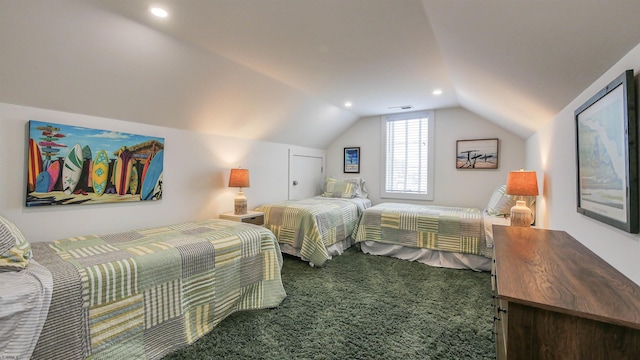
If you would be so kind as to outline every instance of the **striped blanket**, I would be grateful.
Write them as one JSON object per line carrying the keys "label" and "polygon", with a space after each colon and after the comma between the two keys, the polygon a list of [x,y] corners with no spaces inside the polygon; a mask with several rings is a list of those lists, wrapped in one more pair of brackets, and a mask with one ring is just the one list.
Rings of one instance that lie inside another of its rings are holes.
{"label": "striped blanket", "polygon": [[370,199],[357,198],[349,199],[317,197],[301,200],[292,200],[263,205],[255,209],[265,213],[265,226],[275,234],[279,243],[289,245],[294,248],[301,258],[317,266],[322,266],[330,257],[327,251],[326,247],[347,239],[352,233],[358,221],[362,211],[370,205]]}
{"label": "striped blanket", "polygon": [[281,280],[282,257],[273,234],[260,226],[223,220],[209,220],[100,236],[83,236],[46,243],[32,243],[35,259],[52,272],[54,288],[49,313],[33,356],[44,359],[75,359],[90,358],[121,359],[157,359],[200,338],[231,313],[241,310],[276,307],[286,296]]}
{"label": "striped blanket", "polygon": [[390,244],[396,244],[409,247],[424,248],[435,250],[479,255],[490,258],[492,257],[492,249],[487,246],[482,210],[474,208],[470,208],[392,203],[382,203],[367,209],[363,214],[359,224],[354,233],[355,242],[374,241]]}

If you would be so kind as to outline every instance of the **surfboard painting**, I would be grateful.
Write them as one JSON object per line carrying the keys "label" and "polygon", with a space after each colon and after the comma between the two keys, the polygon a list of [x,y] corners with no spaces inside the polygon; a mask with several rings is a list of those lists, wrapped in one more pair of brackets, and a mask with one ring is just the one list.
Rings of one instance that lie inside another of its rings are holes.
{"label": "surfboard painting", "polygon": [[130,182],[132,166],[131,161],[132,153],[126,148],[121,150],[118,156],[115,166],[115,182],[116,192],[120,195],[125,195],[129,187],[129,182]]}
{"label": "surfboard painting", "polygon": [[156,200],[161,198],[162,190],[163,161],[164,152],[160,150],[153,158],[144,177],[142,184],[141,196],[142,200]]}
{"label": "surfboard painting", "polygon": [[53,161],[48,167],[46,171],[49,175],[50,181],[49,186],[47,190],[47,192],[49,192],[53,191],[59,177],[60,173],[60,162],[58,161]]}
{"label": "surfboard painting", "polygon": [[68,195],[74,192],[81,174],[83,168],[82,153],[82,149],[80,145],[81,144],[77,144],[69,151],[64,159],[64,164],[62,172],[63,186],[63,192]]}
{"label": "surfboard painting", "polygon": [[29,146],[28,169],[28,191],[35,191],[36,180],[39,175],[43,169],[43,162],[40,148],[36,141],[32,139],[29,139]]}
{"label": "surfboard painting", "polygon": [[[164,138],[62,124],[30,120],[26,184],[27,189],[25,206],[34,206],[111,203],[150,200],[158,200],[162,198],[162,179]],[[144,175],[149,169],[153,171],[148,186],[148,197],[142,197]]]}
{"label": "surfboard painting", "polygon": [[132,166],[131,177],[130,176],[129,189],[131,194],[134,195],[137,193],[139,182],[139,178],[138,171],[136,166]]}
{"label": "surfboard painting", "polygon": [[109,168],[109,161],[108,156],[105,150],[99,150],[93,162],[93,168],[91,174],[93,189],[97,196],[101,196],[105,192],[107,184]]}
{"label": "surfboard painting", "polygon": [[35,192],[48,192],[48,190],[51,180],[50,176],[48,172],[44,171],[39,174],[36,179]]}

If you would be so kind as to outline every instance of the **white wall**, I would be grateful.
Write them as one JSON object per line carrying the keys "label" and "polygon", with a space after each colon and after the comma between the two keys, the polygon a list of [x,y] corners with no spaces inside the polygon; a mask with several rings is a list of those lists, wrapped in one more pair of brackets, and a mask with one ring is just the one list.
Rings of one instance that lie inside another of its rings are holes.
{"label": "white wall", "polygon": [[[435,110],[435,188],[433,201],[404,201],[380,198],[380,188],[382,169],[381,116],[363,117],[333,142],[327,150],[327,176],[348,177],[353,174],[343,174],[343,147],[361,147],[361,165],[360,174],[366,181],[369,196],[374,204],[382,202],[404,202],[485,208],[493,189],[499,184],[505,183],[509,171],[519,169],[525,166],[525,141],[486,120],[462,108],[451,108]],[[455,168],[456,152],[456,140],[477,139],[484,138],[499,138],[499,165],[497,170],[460,170]]]}
{"label": "white wall", "polygon": [[[266,202],[286,200],[288,193],[288,171],[289,149],[325,154],[323,150],[219,136],[103,118],[0,103],[0,198],[0,215],[4,216],[17,224],[29,241],[48,241],[74,236],[122,231],[214,217],[221,213],[233,210],[233,200],[239,189],[227,187],[229,168],[241,166],[250,170],[251,187],[244,190],[250,209]],[[165,139],[163,198],[159,201],[150,201],[130,203],[28,207],[24,206],[26,193],[27,125],[28,120],[35,120],[161,137]]]}
{"label": "white wall", "polygon": [[538,131],[526,141],[527,157],[527,167],[537,171],[542,193],[538,200],[538,218],[542,226],[552,229],[563,230],[567,232],[636,283],[640,285],[640,235],[627,233],[576,212],[576,168],[574,111],[627,69],[633,69],[636,76],[636,89],[640,90],[638,83],[638,75],[640,71],[640,44],[630,52],[555,116],[553,120]]}

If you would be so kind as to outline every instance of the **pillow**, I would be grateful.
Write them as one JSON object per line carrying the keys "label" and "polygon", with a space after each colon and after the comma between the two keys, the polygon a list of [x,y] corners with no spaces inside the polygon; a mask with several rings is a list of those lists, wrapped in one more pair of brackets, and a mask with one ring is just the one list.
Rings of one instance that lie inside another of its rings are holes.
{"label": "pillow", "polygon": [[0,215],[0,272],[9,271],[18,271],[26,268],[32,256],[30,245],[17,227],[11,222]]}
{"label": "pillow", "polygon": [[344,178],[341,180],[347,180],[351,182],[354,181],[358,183],[358,188],[357,190],[356,197],[363,198],[368,198],[368,192],[365,185],[365,181],[364,178],[360,177],[355,177],[353,178]]}
{"label": "pillow", "polygon": [[368,198],[368,191],[366,188],[364,179],[360,177],[361,178],[357,178],[359,181],[360,186],[360,190],[361,194],[357,197],[366,198]]}
{"label": "pillow", "polygon": [[[490,198],[486,209],[488,214],[494,216],[510,216],[511,207],[516,206],[516,200],[520,200],[520,196],[514,195],[509,195],[505,194],[506,190],[506,185],[498,185],[495,189]],[[535,206],[536,196],[522,196],[523,200],[525,200],[526,204],[532,211],[532,224],[535,220]]]}
{"label": "pillow", "polygon": [[343,179],[327,178],[325,182],[325,192],[321,195],[325,197],[342,198],[353,198],[361,195],[360,186],[360,181],[355,178]]}
{"label": "pillow", "polygon": [[497,216],[501,216],[510,215],[510,211],[511,207],[515,206],[515,201],[511,195],[505,195],[506,185],[503,184],[496,187],[491,196],[488,203],[486,211],[490,215]]}

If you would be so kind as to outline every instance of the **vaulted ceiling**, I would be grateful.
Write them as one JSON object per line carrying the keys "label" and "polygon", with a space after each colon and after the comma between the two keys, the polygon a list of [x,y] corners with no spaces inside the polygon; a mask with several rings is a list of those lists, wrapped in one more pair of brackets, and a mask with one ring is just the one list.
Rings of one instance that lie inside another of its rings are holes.
{"label": "vaulted ceiling", "polygon": [[[284,0],[0,0],[0,102],[5,102],[203,132],[312,147],[323,148],[360,117],[398,112],[397,107],[409,105],[415,110],[461,106],[524,138],[543,125],[622,57],[640,42],[639,0]],[[149,13],[149,6],[161,6],[169,12],[168,18],[157,18]],[[438,88],[442,95],[432,94]]]}

